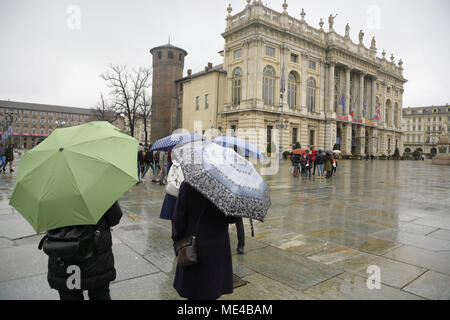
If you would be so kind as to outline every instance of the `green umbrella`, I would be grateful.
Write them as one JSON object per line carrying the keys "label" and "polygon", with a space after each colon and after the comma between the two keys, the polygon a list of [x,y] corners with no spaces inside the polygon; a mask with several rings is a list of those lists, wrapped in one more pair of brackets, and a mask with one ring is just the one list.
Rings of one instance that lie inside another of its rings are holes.
{"label": "green umbrella", "polygon": [[137,171],[137,163],[138,141],[122,132],[112,125],[106,122],[92,122],[77,127],[58,129],[39,145],[25,154],[20,163],[11,200],[10,205],[17,209],[38,233],[44,231],[68,226],[87,225],[96,225],[103,215],[123,193],[138,182]]}

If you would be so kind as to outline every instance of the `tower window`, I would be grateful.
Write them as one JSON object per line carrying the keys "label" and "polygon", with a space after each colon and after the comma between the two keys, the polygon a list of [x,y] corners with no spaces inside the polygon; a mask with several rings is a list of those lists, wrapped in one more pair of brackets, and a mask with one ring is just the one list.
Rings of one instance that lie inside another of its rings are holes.
{"label": "tower window", "polygon": [[179,54],[179,61],[182,61],[182,54]]}
{"label": "tower window", "polygon": [[161,51],[158,51],[157,53],[158,59],[162,59],[162,55]]}
{"label": "tower window", "polygon": [[209,105],[209,96],[207,93],[205,96],[205,109],[208,109]]}
{"label": "tower window", "polygon": [[174,58],[173,51],[168,51],[168,57],[169,59],[173,59]]}

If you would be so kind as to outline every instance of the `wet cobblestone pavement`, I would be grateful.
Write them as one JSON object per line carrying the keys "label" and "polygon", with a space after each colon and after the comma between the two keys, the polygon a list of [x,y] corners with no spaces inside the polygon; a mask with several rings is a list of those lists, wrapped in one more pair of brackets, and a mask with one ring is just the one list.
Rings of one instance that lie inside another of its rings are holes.
{"label": "wet cobblestone pavement", "polygon": [[[272,204],[265,223],[255,222],[255,237],[251,239],[249,224],[246,220],[246,255],[233,255],[234,273],[249,283],[222,299],[418,299],[450,299],[450,168],[432,166],[431,162],[397,161],[341,161],[336,176],[332,180],[296,178],[290,176],[290,162],[285,162],[279,174],[264,178],[270,186]],[[158,219],[165,189],[147,180],[144,184],[134,187],[121,198],[120,202],[124,215],[120,225],[114,228],[113,237],[117,279],[111,286],[112,299],[180,299],[172,286],[176,262],[172,247],[170,222]],[[46,278],[47,256],[36,248],[41,238],[8,203],[12,191],[14,175],[0,173],[0,299],[58,299],[57,292],[49,288]],[[369,265],[379,267],[381,284],[380,289],[370,290],[367,285]],[[231,246],[235,254],[237,244],[235,226],[230,226]]]}

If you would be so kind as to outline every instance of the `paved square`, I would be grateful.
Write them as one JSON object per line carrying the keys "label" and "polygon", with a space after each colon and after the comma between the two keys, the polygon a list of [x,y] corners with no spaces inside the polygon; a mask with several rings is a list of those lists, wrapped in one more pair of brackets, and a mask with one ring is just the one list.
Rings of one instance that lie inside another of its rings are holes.
{"label": "paved square", "polygon": [[[449,299],[450,261],[450,169],[432,166],[429,161],[340,161],[337,176],[330,180],[294,178],[290,175],[290,161],[285,161],[278,175],[265,177],[270,187],[272,204],[265,223],[255,223],[255,237],[251,239],[249,223],[245,222],[247,236],[245,256],[233,255],[234,272],[249,283],[223,299]],[[158,219],[165,191],[163,187],[148,181],[134,187],[119,200],[125,216],[113,232],[113,246],[118,277],[111,287],[112,299],[180,299],[172,286],[176,262],[172,247],[170,222]],[[40,238],[17,212],[8,205],[15,178],[7,174],[0,174],[0,299],[58,299],[58,293],[50,289],[46,281],[47,257],[36,248]],[[368,266],[379,266],[381,284],[379,290],[368,290]],[[233,253],[237,245],[235,226],[230,226],[230,234]]]}

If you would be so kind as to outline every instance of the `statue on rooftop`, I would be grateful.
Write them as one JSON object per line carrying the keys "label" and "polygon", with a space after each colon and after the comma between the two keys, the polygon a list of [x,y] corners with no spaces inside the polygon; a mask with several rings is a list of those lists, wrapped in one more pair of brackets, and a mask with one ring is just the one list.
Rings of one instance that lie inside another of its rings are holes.
{"label": "statue on rooftop", "polygon": [[337,13],[333,18],[333,16],[331,13],[328,20],[329,22],[329,29],[332,30],[333,30],[334,23],[334,19],[339,15]]}

